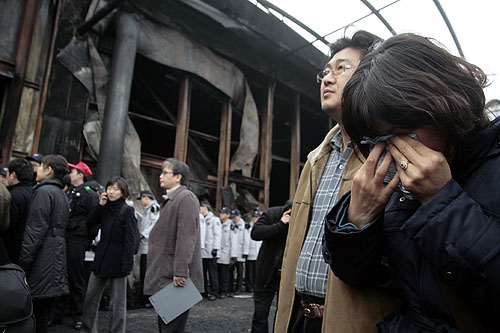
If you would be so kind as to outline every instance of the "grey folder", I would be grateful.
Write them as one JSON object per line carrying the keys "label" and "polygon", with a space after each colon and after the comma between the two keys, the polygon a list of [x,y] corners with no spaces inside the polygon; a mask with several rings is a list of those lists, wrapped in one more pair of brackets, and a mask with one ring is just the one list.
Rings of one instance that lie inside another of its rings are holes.
{"label": "grey folder", "polygon": [[165,323],[167,324],[189,309],[197,303],[202,300],[202,297],[190,278],[187,278],[185,287],[176,287],[171,283],[153,295],[149,299],[155,310]]}

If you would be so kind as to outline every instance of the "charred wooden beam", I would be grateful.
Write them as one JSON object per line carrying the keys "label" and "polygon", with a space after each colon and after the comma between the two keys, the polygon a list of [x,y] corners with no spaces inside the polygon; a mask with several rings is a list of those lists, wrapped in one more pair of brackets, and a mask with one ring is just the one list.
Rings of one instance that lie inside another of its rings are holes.
{"label": "charred wooden beam", "polygon": [[294,111],[292,114],[291,144],[290,172],[290,177],[289,198],[293,198],[295,194],[296,187],[298,182],[300,170],[300,110],[301,106],[300,99],[300,94],[296,92]]}
{"label": "charred wooden beam", "polygon": [[232,111],[231,100],[228,98],[222,107],[220,127],[219,148],[217,175],[216,202],[216,211],[222,208],[224,202],[222,189],[228,185],[228,178],[230,159],[231,130],[232,116]]}
{"label": "charred wooden beam", "polygon": [[[171,128],[176,128],[176,124],[166,121],[160,120],[155,118],[132,112],[128,112],[129,116],[133,118],[143,119],[160,125]],[[189,134],[193,136],[199,137],[205,140],[214,142],[218,142],[219,138],[215,136],[195,130],[189,129]]]}
{"label": "charred wooden beam", "polygon": [[257,178],[247,177],[241,175],[236,173],[229,173],[229,182],[234,182],[234,183],[257,188],[262,189],[265,187],[265,181],[262,180]]}
{"label": "charred wooden beam", "polygon": [[19,35],[15,67],[15,72],[10,86],[5,108],[4,120],[0,129],[2,136],[1,143],[2,163],[7,163],[12,152],[12,144],[18,116],[25,75],[30,47],[33,35],[34,27],[40,4],[40,0],[27,0],[22,17],[22,21],[19,31]]}
{"label": "charred wooden beam", "polygon": [[179,101],[177,120],[176,131],[174,154],[175,158],[181,161],[186,162],[187,158],[188,136],[189,129],[190,109],[191,92],[190,81],[189,77],[185,76],[180,82]]}
{"label": "charred wooden beam", "polygon": [[264,188],[259,191],[259,201],[263,203],[265,208],[269,207],[269,203],[271,175],[272,133],[273,112],[274,100],[275,81],[268,84],[267,95],[267,102],[265,108],[262,113],[262,125],[260,147],[260,152],[261,156],[260,163],[260,179],[264,181]]}

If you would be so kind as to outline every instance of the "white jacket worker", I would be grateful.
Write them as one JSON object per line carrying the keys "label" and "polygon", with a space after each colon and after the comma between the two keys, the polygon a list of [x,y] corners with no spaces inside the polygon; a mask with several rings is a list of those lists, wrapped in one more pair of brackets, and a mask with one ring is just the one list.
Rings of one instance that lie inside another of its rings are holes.
{"label": "white jacket worker", "polygon": [[249,251],[247,259],[245,263],[245,284],[247,292],[253,292],[254,287],[255,273],[255,265],[256,261],[262,241],[257,241],[253,240],[250,236],[253,226],[260,216],[260,214],[257,210],[253,213],[251,222],[245,224],[245,231],[249,236]]}
{"label": "white jacket worker", "polygon": [[204,223],[204,218],[200,211],[199,215],[200,227],[200,238],[201,250],[203,254],[204,247],[206,242],[206,223]]}
{"label": "white jacket worker", "polygon": [[[247,259],[247,261],[254,261],[257,259],[260,248],[262,244],[262,241],[258,241],[254,240],[250,237],[249,242],[249,251]],[[251,234],[251,231],[255,223],[253,219],[252,218],[252,222],[250,222],[250,228],[245,230],[249,231],[248,232],[248,234]]]}
{"label": "white jacket worker", "polygon": [[150,307],[149,300],[143,293],[144,279],[147,267],[147,259],[149,235],[159,217],[160,208],[151,191],[147,190],[140,191],[140,196],[137,198],[145,208],[142,219],[141,219],[139,224],[140,242],[138,252],[140,256],[140,291],[142,300],[147,307]]}
{"label": "white jacket worker", "polygon": [[205,228],[204,244],[202,244],[202,252],[203,272],[205,287],[205,292],[209,301],[213,301],[218,297],[220,297],[217,264],[218,250],[220,249],[221,237],[221,220],[210,211],[211,208],[210,203],[206,201],[202,201],[200,205],[200,214],[201,212],[200,222]]}
{"label": "white jacket worker", "polygon": [[154,198],[152,192],[148,190],[140,191],[140,197],[136,199],[141,201],[142,206],[146,208],[145,209],[141,221],[139,225],[140,241],[138,252],[138,254],[142,254],[147,255],[148,251],[148,245],[149,235],[151,231],[159,217],[160,206]]}
{"label": "white jacket worker", "polygon": [[233,286],[234,272],[234,267],[237,271],[237,278],[236,287],[231,290],[236,293],[240,293],[243,280],[243,264],[248,256],[249,250],[250,233],[245,232],[245,221],[241,217],[241,213],[237,208],[231,212],[230,218],[232,219],[231,230],[231,258],[230,281],[230,291]]}
{"label": "white jacket worker", "polygon": [[221,244],[220,249],[218,252],[218,257],[217,262],[219,281],[219,294],[220,298],[225,298],[229,290],[229,276],[230,272],[231,252],[231,241],[230,237],[232,233],[230,228],[232,223],[229,217],[231,213],[231,209],[224,207],[219,211],[219,215],[221,222]]}

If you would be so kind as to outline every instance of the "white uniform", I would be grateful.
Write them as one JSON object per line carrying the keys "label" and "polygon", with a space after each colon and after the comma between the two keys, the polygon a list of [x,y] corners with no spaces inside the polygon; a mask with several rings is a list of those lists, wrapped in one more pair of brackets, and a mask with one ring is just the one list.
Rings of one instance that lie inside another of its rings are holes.
{"label": "white uniform", "polygon": [[246,259],[242,256],[249,254],[249,248],[250,234],[246,231],[245,226],[245,222],[241,217],[240,220],[236,223],[233,221],[231,225],[231,257],[236,257],[238,262],[245,262]]}
{"label": "white uniform", "polygon": [[[249,245],[249,251],[247,260],[256,260],[261,246],[262,245],[262,241],[257,241],[253,240],[250,236]],[[248,229],[245,230],[248,231],[249,236],[253,227],[253,222],[250,223],[251,227]]]}
{"label": "white uniform", "polygon": [[230,227],[232,222],[229,218],[224,222],[222,223],[221,228],[221,244],[220,249],[218,252],[218,258],[217,263],[220,264],[229,265],[231,257],[231,241],[230,237],[232,233]]}
{"label": "white uniform", "polygon": [[200,212],[199,216],[200,226],[200,240],[202,254],[206,241],[206,224],[203,216]]}
{"label": "white uniform", "polygon": [[[202,258],[206,259],[210,259],[214,258],[212,255],[212,250],[214,249],[219,250],[221,246],[221,223],[219,218],[215,216],[212,212],[208,212],[207,216],[205,217],[201,215],[200,218],[200,223],[205,224],[205,231],[204,244],[202,244]],[[219,253],[217,253],[217,257],[219,257]]]}
{"label": "white uniform", "polygon": [[138,254],[148,254],[148,242],[150,233],[159,217],[160,213],[160,207],[155,199],[145,208],[142,218],[139,223],[140,241],[138,252]]}

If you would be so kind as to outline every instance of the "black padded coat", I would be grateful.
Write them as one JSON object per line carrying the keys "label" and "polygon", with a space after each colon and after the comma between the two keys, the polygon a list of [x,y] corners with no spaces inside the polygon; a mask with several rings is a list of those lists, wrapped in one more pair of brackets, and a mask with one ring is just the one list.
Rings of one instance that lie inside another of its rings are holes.
{"label": "black padded coat", "polygon": [[69,205],[66,195],[63,191],[61,181],[54,179],[49,179],[41,182],[35,186],[33,198],[29,211],[18,264],[25,270],[29,286],[34,300],[54,297],[68,294],[66,259],[65,229],[68,221],[69,211]]}

